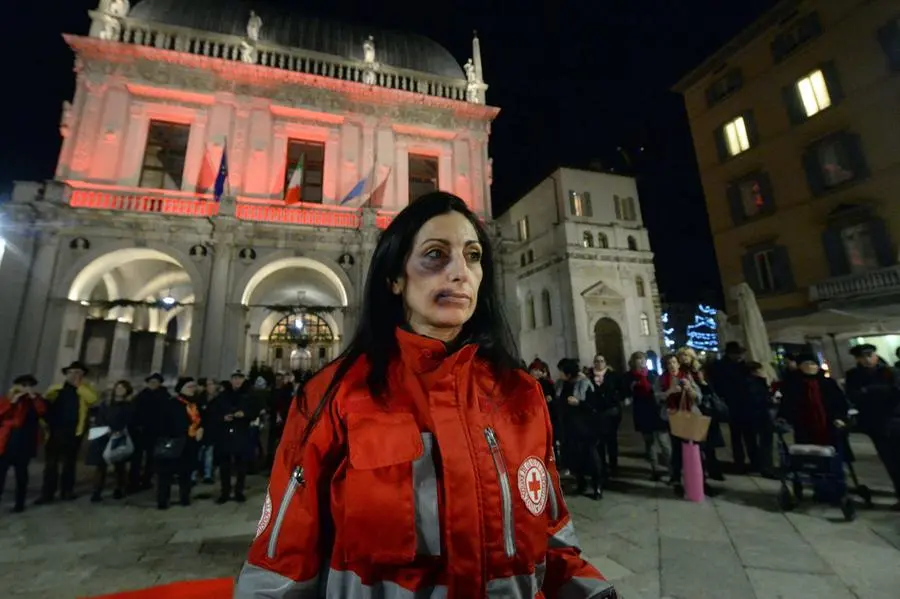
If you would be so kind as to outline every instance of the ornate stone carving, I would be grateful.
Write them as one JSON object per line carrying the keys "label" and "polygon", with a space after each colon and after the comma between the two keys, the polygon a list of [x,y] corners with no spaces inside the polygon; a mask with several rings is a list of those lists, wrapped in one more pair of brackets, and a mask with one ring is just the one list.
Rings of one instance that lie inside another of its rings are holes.
{"label": "ornate stone carving", "polygon": [[112,16],[106,15],[102,17],[102,28],[99,33],[98,37],[102,40],[118,41],[121,31],[121,25],[119,19]]}
{"label": "ornate stone carving", "polygon": [[242,41],[240,51],[241,61],[248,64],[255,64],[257,59],[257,52],[255,47],[251,44],[245,41]]}
{"label": "ornate stone carving", "polygon": [[109,0],[107,4],[105,12],[111,16],[120,17],[126,17],[130,9],[130,2],[127,0]]}
{"label": "ornate stone carving", "polygon": [[248,38],[253,41],[258,41],[261,28],[263,23],[261,18],[252,10],[246,28]]}

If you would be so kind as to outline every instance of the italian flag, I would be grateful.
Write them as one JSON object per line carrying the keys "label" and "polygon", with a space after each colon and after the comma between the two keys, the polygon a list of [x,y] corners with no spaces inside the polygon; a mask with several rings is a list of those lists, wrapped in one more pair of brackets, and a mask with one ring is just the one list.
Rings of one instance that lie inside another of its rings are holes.
{"label": "italian flag", "polygon": [[305,154],[301,154],[300,158],[288,184],[285,195],[285,204],[290,205],[298,203],[301,201],[301,191],[303,180],[303,170],[305,158]]}

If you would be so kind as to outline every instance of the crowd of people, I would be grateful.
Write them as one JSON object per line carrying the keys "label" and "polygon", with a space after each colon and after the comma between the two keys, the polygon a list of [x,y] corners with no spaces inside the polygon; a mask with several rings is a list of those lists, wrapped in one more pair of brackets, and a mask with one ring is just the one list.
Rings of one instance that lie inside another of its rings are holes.
{"label": "crowd of people", "polygon": [[189,506],[194,486],[220,484],[216,503],[244,502],[246,474],[270,467],[290,404],[298,388],[311,375],[301,372],[290,374],[264,372],[251,378],[237,370],[225,382],[215,378],[179,378],[170,392],[159,373],[150,374],[137,394],[128,380],[117,381],[106,393],[99,393],[86,381],[87,367],[78,361],[63,369],[64,381],[39,394],[37,381],[32,375],[17,376],[10,391],[0,399],[0,498],[10,469],[15,472],[14,512],[25,511],[29,484],[28,467],[43,445],[44,469],[37,505],[76,500],[75,483],[80,460],[95,471],[90,502],[101,503],[106,499],[107,487],[112,486],[112,500],[155,488],[158,509],[167,509],[171,503],[171,487],[177,482],[179,504]]}
{"label": "crowd of people", "polygon": [[603,354],[595,356],[592,367],[581,368],[577,360],[566,358],[557,363],[558,377],[554,382],[548,365],[537,357],[528,368],[541,385],[550,408],[559,466],[575,478],[575,493],[601,499],[605,482],[617,476],[619,430],[624,408],[631,406],[635,430],[642,435],[652,480],[659,481],[665,476],[677,495],[683,496],[681,439],[671,434],[668,419],[673,412],[685,410],[710,417],[709,433],[701,446],[706,495],[716,496],[720,490],[708,482],[726,480],[716,451],[726,445],[721,426],[728,425],[734,473],[757,473],[768,478],[776,478],[778,465],[775,455],[776,423],[783,423],[792,427],[795,443],[838,446],[845,460],[854,460],[847,434],[854,412],[856,429],[870,438],[893,484],[898,501],[892,508],[900,511],[900,369],[891,368],[868,343],[851,349],[858,365],[849,371],[843,388],[822,370],[818,357],[810,352],[787,356],[778,381],[768,381],[763,364],[746,361],[746,350],[736,342],[729,342],[721,359],[712,356],[703,363],[693,348],[686,347],[662,358],[663,372],[658,375],[647,367],[647,356],[639,351],[630,357],[628,371],[621,373],[610,368]]}
{"label": "crowd of people", "polygon": [[[775,423],[780,418],[792,425],[796,442],[841,446],[849,460],[854,458],[843,431],[849,424],[848,409],[857,408],[857,429],[870,437],[900,499],[900,372],[879,358],[871,344],[853,348],[858,365],[848,372],[844,388],[826,376],[814,354],[788,355],[779,381],[768,382],[762,364],[746,361],[744,348],[729,342],[721,359],[702,362],[693,349],[685,347],[661,360],[664,370],[660,375],[647,368],[647,358],[641,351],[632,355],[626,373],[613,370],[602,355],[595,356],[592,367],[582,368],[574,358],[560,360],[555,382],[547,365],[537,357],[528,370],[541,383],[550,410],[560,468],[575,478],[575,493],[601,499],[605,483],[617,475],[619,430],[624,408],[631,406],[635,431],[641,434],[653,481],[665,478],[679,496],[684,494],[680,445],[685,441],[670,434],[667,419],[672,410],[689,410],[711,418],[707,440],[701,444],[707,495],[715,495],[720,491],[708,481],[725,481],[717,450],[726,446],[721,426],[729,426],[734,472],[774,478],[777,466],[774,449]],[[29,464],[44,442],[45,464],[37,505],[77,499],[74,489],[81,445],[87,443],[85,464],[95,470],[91,502],[103,502],[111,470],[114,500],[154,488],[159,509],[169,508],[172,483],[178,483],[178,502],[189,506],[194,485],[220,483],[217,502],[245,501],[245,476],[271,464],[291,399],[310,373],[268,373],[250,378],[238,370],[228,380],[180,378],[170,393],[159,373],[148,376],[137,394],[129,381],[119,380],[103,398],[85,380],[87,368],[77,361],[63,370],[65,381],[39,394],[33,375],[18,376],[8,394],[0,399],[0,497],[10,469],[15,475],[14,512],[25,511]]]}

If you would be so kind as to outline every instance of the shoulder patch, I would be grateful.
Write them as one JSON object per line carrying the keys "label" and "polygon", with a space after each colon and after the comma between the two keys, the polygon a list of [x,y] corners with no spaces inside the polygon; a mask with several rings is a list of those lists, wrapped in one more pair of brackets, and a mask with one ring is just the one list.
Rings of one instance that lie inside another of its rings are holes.
{"label": "shoulder patch", "polygon": [[523,461],[518,470],[517,479],[518,490],[522,499],[530,513],[537,516],[544,512],[548,498],[549,474],[542,460],[534,456],[530,456]]}
{"label": "shoulder patch", "polygon": [[273,510],[272,500],[268,488],[267,490],[261,516],[257,525],[256,538],[260,537],[266,529],[270,523]]}

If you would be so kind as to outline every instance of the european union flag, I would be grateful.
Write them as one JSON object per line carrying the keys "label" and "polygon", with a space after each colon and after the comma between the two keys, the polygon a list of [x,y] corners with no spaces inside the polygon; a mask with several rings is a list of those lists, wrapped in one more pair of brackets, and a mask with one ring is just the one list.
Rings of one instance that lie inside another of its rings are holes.
{"label": "european union flag", "polygon": [[220,166],[214,185],[214,201],[219,202],[225,191],[225,187],[228,176],[227,149],[226,146],[223,150]]}

